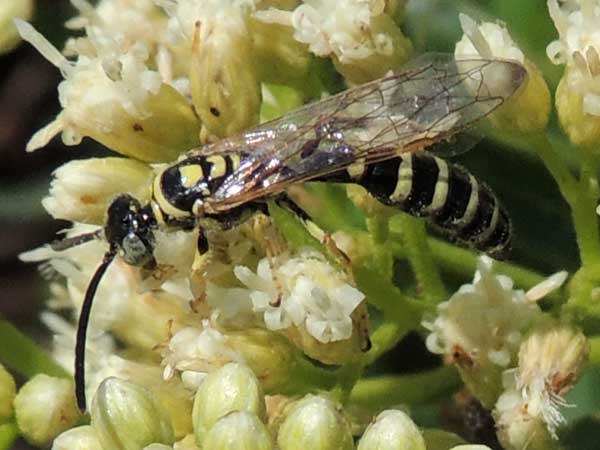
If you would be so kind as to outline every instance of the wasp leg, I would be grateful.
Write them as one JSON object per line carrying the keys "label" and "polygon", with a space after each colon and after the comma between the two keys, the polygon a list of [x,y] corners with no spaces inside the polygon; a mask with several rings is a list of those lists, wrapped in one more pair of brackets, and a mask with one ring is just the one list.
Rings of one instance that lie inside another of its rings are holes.
{"label": "wasp leg", "polygon": [[325,231],[316,224],[312,219],[309,214],[287,195],[285,195],[277,199],[277,204],[281,207],[293,212],[303,223],[311,235],[320,241],[328,251],[342,267],[346,273],[352,277],[351,259],[345,252],[338,247],[331,234]]}
{"label": "wasp leg", "polygon": [[[347,254],[340,249],[331,235],[320,228],[317,224],[313,222],[309,214],[288,196],[284,195],[277,199],[278,205],[294,213],[305,225],[311,234],[322,242],[328,251],[340,264],[348,276],[350,280],[354,280],[351,261]],[[361,344],[360,343],[361,351],[366,352],[371,348],[371,342],[369,334],[369,318],[367,306],[364,301],[352,314],[352,318],[356,329],[360,336]]]}
{"label": "wasp leg", "polygon": [[274,225],[271,219],[268,215],[263,213],[253,216],[251,225],[252,235],[255,241],[259,243],[264,250],[268,261],[275,286],[277,291],[277,298],[269,303],[273,307],[277,307],[281,305],[283,288],[278,276],[277,269],[277,258],[288,251],[287,245],[283,237]]}
{"label": "wasp leg", "polygon": [[197,312],[204,313],[208,311],[208,305],[206,304],[207,288],[209,282],[225,275],[230,272],[232,260],[230,253],[230,248],[233,241],[239,240],[238,231],[232,229],[237,225],[242,224],[247,216],[254,217],[252,214],[258,211],[262,212],[266,210],[266,205],[259,203],[249,203],[226,214],[220,214],[218,218],[206,218],[199,220],[199,231],[197,247],[192,268],[191,282],[192,292],[195,299],[191,307]]}

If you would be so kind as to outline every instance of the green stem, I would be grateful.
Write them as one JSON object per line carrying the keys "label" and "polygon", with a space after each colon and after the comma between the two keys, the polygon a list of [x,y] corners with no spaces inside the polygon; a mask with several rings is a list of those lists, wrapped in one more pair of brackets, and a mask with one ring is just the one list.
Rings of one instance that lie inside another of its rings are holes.
{"label": "green stem", "polygon": [[447,293],[436,263],[429,247],[425,227],[424,221],[417,219],[406,214],[399,215],[399,220],[403,238],[402,241],[405,248],[405,254],[411,266],[421,293],[420,296],[429,304],[436,304],[446,299]]}
{"label": "green stem", "polygon": [[588,339],[590,346],[589,361],[589,365],[600,365],[600,336],[595,336]]}
{"label": "green stem", "polygon": [[[428,244],[435,261],[444,272],[457,277],[465,279],[471,279],[477,267],[477,261],[479,254],[474,251],[456,246],[447,242],[433,238],[428,238]],[[506,275],[513,279],[516,285],[527,290],[541,282],[546,278],[542,275],[518,265],[502,261],[494,261],[494,268],[495,272]],[[400,256],[404,256],[405,249],[399,245],[391,245],[395,255]],[[549,298],[557,299],[557,293],[552,293]]]}
{"label": "green stem", "polygon": [[60,366],[42,349],[32,340],[23,334],[7,321],[0,319],[0,354],[0,361],[5,365],[14,371],[29,379],[37,374],[42,373],[52,376],[63,377],[72,377]]}
{"label": "green stem", "polygon": [[450,365],[426,372],[406,375],[391,375],[369,378],[361,380],[356,384],[350,395],[350,402],[370,409],[377,410],[400,404],[425,404],[445,396],[459,388],[461,381],[457,372]]}
{"label": "green stem", "polygon": [[566,201],[570,204],[577,198],[579,191],[577,184],[577,180],[569,170],[567,165],[561,159],[558,155],[552,143],[544,132],[527,138],[528,143],[531,144],[542,161],[557,183],[560,191]]}
{"label": "green stem", "polygon": [[276,393],[287,395],[296,395],[314,391],[315,390],[327,390],[333,388],[338,382],[338,376],[335,371],[323,369],[315,366],[307,360],[301,360],[294,368],[293,375],[288,384]]}
{"label": "green stem", "polygon": [[538,155],[557,183],[561,193],[570,206],[582,264],[583,267],[598,270],[600,266],[600,237],[598,231],[598,220],[595,210],[598,197],[598,184],[594,166],[588,153],[582,150],[582,159],[581,172],[579,181],[572,175],[565,162],[561,160],[546,134],[540,134],[529,138],[529,142],[533,145]]}
{"label": "green stem", "polygon": [[406,327],[402,326],[395,321],[390,320],[382,323],[371,335],[371,341],[372,347],[365,356],[365,365],[367,366],[373,363],[385,353],[397,345],[397,344],[409,331]]}
{"label": "green stem", "polygon": [[19,431],[16,422],[11,422],[0,425],[0,450],[8,450],[12,448],[14,443],[19,435]]}
{"label": "green stem", "polygon": [[579,248],[582,265],[585,269],[597,271],[600,269],[600,236],[598,230],[598,217],[595,211],[598,199],[597,186],[598,182],[594,167],[588,155],[584,154],[582,158],[581,174],[579,185],[579,193],[576,197],[570,204],[572,210],[573,220]]}

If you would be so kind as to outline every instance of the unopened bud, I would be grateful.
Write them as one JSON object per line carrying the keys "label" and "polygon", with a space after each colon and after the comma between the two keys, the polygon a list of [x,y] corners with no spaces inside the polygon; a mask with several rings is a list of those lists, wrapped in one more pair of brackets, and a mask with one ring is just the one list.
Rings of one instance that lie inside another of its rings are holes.
{"label": "unopened bud", "polygon": [[52,446],[52,450],[103,450],[103,449],[94,430],[91,426],[87,425],[70,429],[60,434],[54,441]]}
{"label": "unopened bud", "polygon": [[425,442],[421,433],[417,427],[407,414],[399,410],[387,410],[380,413],[372,424],[369,425],[359,442],[357,450],[426,450]]}
{"label": "unopened bud", "polygon": [[195,396],[192,417],[197,444],[206,447],[204,441],[208,432],[219,419],[233,411],[247,411],[257,415],[261,420],[265,415],[265,404],[260,383],[252,371],[248,367],[235,363],[230,363],[209,374],[201,384]]}
{"label": "unopened bud", "polygon": [[94,398],[91,412],[92,424],[104,449],[119,450],[137,450],[152,443],[159,443],[170,444],[174,442],[173,430],[170,420],[150,391],[130,381],[112,377],[103,381],[99,387]]}
{"label": "unopened bud", "polygon": [[143,203],[149,199],[150,191],[149,187],[153,176],[152,170],[146,165],[131,159],[109,157],[111,158],[94,158],[70,161],[57,169],[54,173],[54,178],[51,183],[50,195],[43,199],[42,203],[45,208],[54,218],[93,224],[103,224],[105,220],[105,215],[111,201],[115,196],[124,192],[128,192]]}
{"label": "unopened bud", "polygon": [[291,406],[278,431],[277,442],[280,450],[302,450],[306,449],[317,450],[350,450],[354,448],[353,441],[348,422],[343,415],[340,407],[330,400],[320,396],[308,395]]}
{"label": "unopened bud", "polygon": [[234,411],[219,419],[209,431],[206,437],[203,449],[218,450],[271,450],[275,447],[266,427],[255,414],[247,411]]}
{"label": "unopened bud", "polygon": [[259,328],[251,328],[227,333],[227,344],[243,357],[244,362],[250,367],[260,381],[262,386],[267,393],[276,392],[290,383],[299,364],[304,358],[302,352],[277,332]]}
{"label": "unopened bud", "polygon": [[72,381],[67,379],[52,377],[40,373],[28,381],[19,391],[14,401],[15,412],[18,426],[24,438],[29,442],[38,446],[48,445],[55,437],[75,424],[79,418],[79,411],[76,404],[74,393],[74,387]]}
{"label": "unopened bud", "polygon": [[33,14],[34,7],[33,0],[5,0],[0,3],[0,55],[7,53],[16,47],[22,41],[12,20],[17,17],[25,20],[29,20]]}
{"label": "unopened bud", "polygon": [[245,14],[235,5],[226,19],[205,20],[197,22],[194,33],[190,71],[191,92],[194,106],[209,134],[224,137],[254,125],[258,123],[261,99],[261,88],[254,60],[252,44],[248,37]]}
{"label": "unopened bud", "polygon": [[6,422],[13,414],[13,404],[16,394],[16,384],[11,374],[6,370],[2,364],[0,364],[0,424]]}

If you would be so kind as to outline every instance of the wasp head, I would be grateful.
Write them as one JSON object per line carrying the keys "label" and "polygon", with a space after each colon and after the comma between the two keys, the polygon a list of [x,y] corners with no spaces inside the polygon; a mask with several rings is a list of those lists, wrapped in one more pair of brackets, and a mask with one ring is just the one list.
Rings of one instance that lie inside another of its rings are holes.
{"label": "wasp head", "polygon": [[125,262],[134,266],[142,266],[146,268],[153,268],[156,264],[153,253],[154,247],[154,239],[153,230],[157,224],[150,206],[142,207],[138,200],[127,194],[121,194],[113,200],[108,209],[108,216],[104,232],[106,238],[112,247],[116,249]]}

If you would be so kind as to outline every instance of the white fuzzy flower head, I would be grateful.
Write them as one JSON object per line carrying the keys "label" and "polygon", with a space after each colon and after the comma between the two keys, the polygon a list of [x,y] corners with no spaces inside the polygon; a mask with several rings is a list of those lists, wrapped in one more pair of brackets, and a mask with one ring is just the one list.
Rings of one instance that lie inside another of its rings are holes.
{"label": "white fuzzy flower head", "polygon": [[[501,24],[489,22],[478,23],[466,14],[460,14],[459,19],[464,33],[462,38],[455,46],[455,56],[459,63],[459,69],[463,66],[468,69],[468,61],[460,62],[471,58],[502,59],[515,61],[523,65],[527,72],[527,78],[521,83],[521,87],[500,110],[491,114],[490,119],[496,127],[504,128],[513,132],[527,133],[538,132],[546,127],[550,110],[550,94],[544,79],[539,71],[532,62],[527,59],[522,51],[513,40],[505,26]],[[514,90],[514,80],[508,67],[503,65],[493,65],[484,72],[486,84],[485,88],[491,92],[503,95]],[[480,88],[478,78],[466,83],[469,90],[473,92]]]}
{"label": "white fuzzy flower head", "polygon": [[254,311],[263,315],[266,327],[272,330],[280,330],[293,326],[304,329],[320,343],[328,343],[347,339],[352,336],[353,326],[352,313],[364,299],[364,294],[349,284],[348,278],[327,262],[323,255],[313,250],[305,249],[296,256],[282,262],[274,261],[274,273],[267,258],[261,259],[255,273],[245,266],[237,266],[234,270],[235,275],[248,288]]}
{"label": "white fuzzy flower head", "polygon": [[60,69],[65,79],[59,86],[59,99],[64,111],[54,121],[34,135],[28,146],[28,151],[32,151],[46,144],[50,138],[61,131],[65,132],[64,142],[74,145],[79,143],[82,137],[78,125],[93,127],[93,123],[80,123],[86,120],[96,122],[108,128],[105,132],[110,131],[114,109],[111,105],[118,105],[134,117],[145,118],[149,113],[143,105],[149,94],[158,92],[161,82],[160,75],[148,69],[145,64],[148,54],[146,47],[142,44],[135,44],[129,47],[123,47],[119,41],[106,36],[88,36],[95,54],[91,57],[82,55],[75,62],[71,62],[61,55],[59,51],[29,24],[18,20],[17,25],[22,37],[33,45],[43,56]]}
{"label": "white fuzzy flower head", "polygon": [[324,57],[334,55],[343,63],[366,58],[375,53],[392,53],[392,43],[390,38],[383,34],[372,36],[371,31],[371,18],[383,13],[385,2],[380,0],[349,0],[337,1],[327,0],[325,1],[306,1],[292,12],[274,10],[260,11],[256,13],[257,18],[266,22],[290,25],[295,29],[294,35],[295,39],[308,45],[311,52],[316,55]]}
{"label": "white fuzzy flower head", "polygon": [[583,97],[583,111],[589,115],[600,116],[600,3],[596,0],[583,0],[575,2],[560,3],[556,0],[548,0],[549,11],[559,34],[559,39],[552,42],[547,46],[547,55],[554,64],[566,64],[569,69],[568,76],[568,86]]}
{"label": "white fuzzy flower head", "polygon": [[50,43],[28,23],[17,19],[16,25],[23,39],[31,43],[46,59],[59,68],[64,78],[58,88],[59,98],[63,111],[49,124],[34,134],[27,145],[27,150],[32,151],[45,146],[53,137],[62,132],[62,138],[66,145],[76,145],[87,135],[118,152],[146,161],[166,161],[174,159],[183,150],[197,144],[198,123],[186,99],[170,86],[163,82],[160,73],[148,68],[150,55],[148,47],[141,41],[128,42],[121,35],[108,33],[96,27],[90,27],[85,42],[85,52],[82,48],[75,61],[68,60]]}
{"label": "white fuzzy flower head", "polygon": [[524,54],[515,43],[511,37],[506,27],[496,23],[488,22],[484,22],[479,26],[470,16],[460,13],[459,18],[464,34],[462,38],[456,45],[455,53],[457,57],[464,56],[480,56],[484,58],[501,58],[515,60],[523,64],[525,60]]}
{"label": "white fuzzy flower head", "polygon": [[564,282],[565,273],[551,277],[528,293],[513,288],[513,282],[509,277],[502,275],[494,275],[492,271],[492,259],[483,255],[478,262],[478,268],[472,283],[464,285],[446,302],[439,305],[437,318],[423,325],[431,331],[426,342],[428,349],[434,353],[442,354],[457,364],[465,381],[476,396],[488,407],[494,403],[501,390],[501,372],[515,362],[518,350],[523,334],[534,321],[541,316],[541,311],[535,301]]}
{"label": "white fuzzy flower head", "polygon": [[[537,439],[547,445],[548,436],[557,440],[556,430],[560,426],[566,422],[559,408],[568,406],[563,397],[574,385],[588,356],[589,344],[581,331],[565,324],[556,324],[551,322],[541,324],[533,329],[521,345],[519,352],[519,363],[517,368],[506,371],[504,375],[505,391],[500,397],[496,405],[494,413],[497,418],[501,437],[510,444],[506,448],[518,448],[523,444],[522,440],[529,434],[537,433]],[[549,448],[538,445],[534,448]],[[535,428],[535,433],[530,430]]]}
{"label": "white fuzzy flower head", "polygon": [[207,374],[230,362],[244,363],[244,358],[227,344],[226,336],[211,325],[209,321],[204,320],[202,328],[188,327],[181,330],[172,337],[163,352],[164,378],[168,379],[172,378],[176,372],[181,372],[181,378],[185,386],[192,390],[196,390],[205,378]]}

